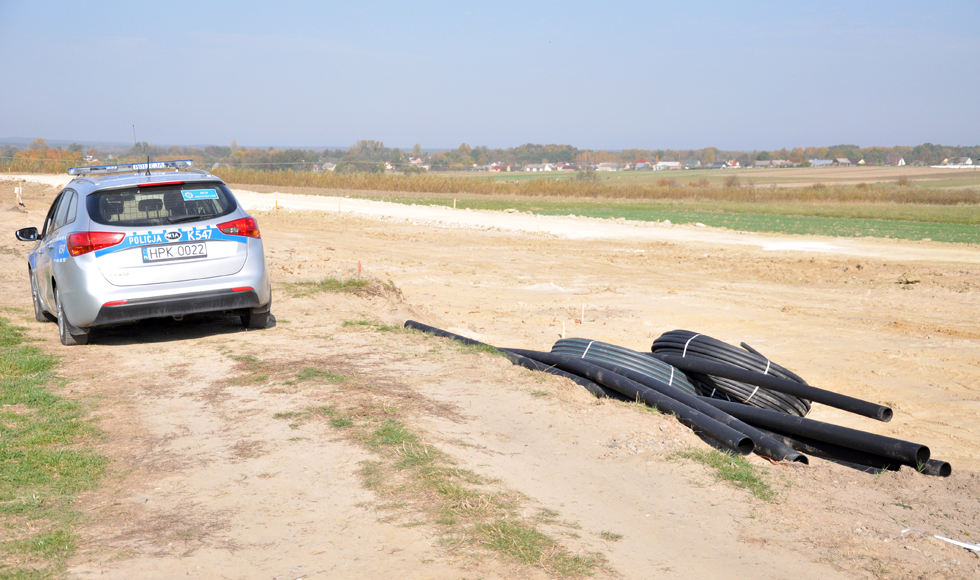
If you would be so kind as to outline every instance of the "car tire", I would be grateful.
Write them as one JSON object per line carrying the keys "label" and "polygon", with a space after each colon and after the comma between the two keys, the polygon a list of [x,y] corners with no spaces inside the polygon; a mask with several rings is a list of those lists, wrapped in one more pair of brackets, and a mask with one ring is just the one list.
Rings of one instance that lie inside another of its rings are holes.
{"label": "car tire", "polygon": [[271,313],[271,299],[269,303],[265,308],[263,312],[257,312],[254,310],[245,311],[240,317],[242,324],[246,329],[264,329],[268,327]]}
{"label": "car tire", "polygon": [[58,314],[57,319],[61,343],[66,346],[84,345],[88,342],[89,336],[89,330],[76,327],[69,322],[65,314],[60,298],[60,294],[56,286],[54,292],[55,301]]}
{"label": "car tire", "polygon": [[240,316],[242,324],[246,329],[263,329],[267,328],[269,320],[270,312],[262,313],[255,313],[249,312]]}
{"label": "car tire", "polygon": [[35,319],[39,322],[53,322],[58,319],[46,311],[45,311],[41,302],[38,294],[36,281],[32,272],[29,275],[31,284],[32,296],[34,308]]}

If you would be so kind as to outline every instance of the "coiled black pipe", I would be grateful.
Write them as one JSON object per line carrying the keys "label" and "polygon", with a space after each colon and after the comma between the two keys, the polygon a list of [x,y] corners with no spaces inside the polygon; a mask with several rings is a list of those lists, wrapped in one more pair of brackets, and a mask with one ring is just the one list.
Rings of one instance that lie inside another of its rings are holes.
{"label": "coiled black pipe", "polygon": [[[625,399],[618,392],[614,391],[578,375],[572,374],[516,354],[501,350],[500,352],[514,364],[526,368],[566,378],[582,386],[597,398],[606,398]],[[482,342],[410,320],[405,322],[404,327],[419,330],[433,335],[453,339],[466,345],[495,348]]]}
{"label": "coiled black pipe", "polygon": [[853,413],[886,422],[892,419],[893,414],[890,408],[852,397],[829,391],[794,381],[747,370],[695,356],[684,357],[672,354],[655,353],[664,363],[674,366],[681,370],[725,378],[810,400]]}
{"label": "coiled black pipe", "polygon": [[916,468],[929,460],[930,452],[927,446],[911,442],[860,431],[742,404],[715,399],[703,398],[709,403],[745,422],[760,428],[795,436],[802,436],[885,457]]}
{"label": "coiled black pipe", "polygon": [[701,394],[684,373],[654,357],[649,353],[641,353],[618,346],[597,341],[579,338],[571,338],[558,340],[552,347],[552,352],[586,359],[592,361],[605,361],[653,378],[693,395]]}
{"label": "coiled black pipe", "polygon": [[[656,354],[674,354],[690,357],[699,357],[735,366],[743,369],[771,375],[805,384],[804,380],[788,370],[760,355],[727,344],[710,337],[684,330],[676,330],[665,333],[655,340],[652,346],[652,352]],[[703,374],[690,373],[691,377],[708,387],[708,396],[723,396],[730,400],[736,400],[753,406],[804,417],[809,412],[810,404],[808,400],[735,381]]]}
{"label": "coiled black pipe", "polygon": [[697,397],[661,381],[630,369],[602,360],[587,359],[589,362],[648,387],[691,407],[700,412],[752,438],[755,445],[754,452],[776,461],[787,461],[808,464],[808,458],[797,450],[760,430],[737,419]]}
{"label": "coiled black pipe", "polygon": [[676,400],[645,386],[579,358],[559,354],[516,349],[500,349],[502,350],[555,366],[568,372],[582,376],[614,390],[633,400],[640,400],[666,413],[672,413],[683,423],[713,439],[722,445],[744,456],[753,451],[754,443],[750,437]]}

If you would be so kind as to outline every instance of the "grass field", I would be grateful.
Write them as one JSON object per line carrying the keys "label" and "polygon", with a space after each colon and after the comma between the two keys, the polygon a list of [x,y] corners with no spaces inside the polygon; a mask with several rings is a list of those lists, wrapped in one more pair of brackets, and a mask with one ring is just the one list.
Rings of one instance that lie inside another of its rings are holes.
{"label": "grass field", "polygon": [[[663,181],[674,181],[679,186],[707,181],[710,186],[723,186],[730,176],[736,176],[742,185],[760,187],[805,187],[817,183],[828,185],[895,184],[903,177],[913,185],[944,188],[974,187],[975,170],[953,169],[936,169],[929,167],[877,167],[843,167],[713,170],[704,169],[688,170],[656,171],[596,172],[595,176],[603,185],[616,186],[643,185],[655,185]],[[505,173],[465,173],[437,174],[488,178],[497,181],[518,183],[537,179],[570,180],[575,178],[575,173],[546,172],[541,173],[515,172]]]}
{"label": "grass field", "polygon": [[312,193],[343,194],[398,202],[496,210],[511,208],[548,215],[576,214],[589,217],[702,224],[746,231],[835,236],[865,236],[980,244],[980,189],[973,187],[974,171],[912,167],[856,167],[852,168],[805,168],[717,171],[711,170],[640,172],[596,172],[594,181],[577,180],[574,174],[542,173],[387,175],[294,174],[287,172],[260,172],[245,170],[222,170],[217,173],[232,184],[311,187]]}
{"label": "grass field", "polygon": [[107,463],[107,459],[85,447],[99,435],[98,429],[86,416],[86,410],[76,402],[60,397],[53,392],[59,381],[53,372],[58,361],[37,347],[30,345],[21,328],[10,324],[6,317],[0,317],[0,462],[3,466],[0,477],[0,578],[34,579],[59,577],[63,574],[65,561],[75,552],[74,526],[79,517],[72,504],[74,495],[97,485]]}
{"label": "grass field", "polygon": [[[586,217],[643,221],[668,221],[679,224],[702,223],[709,226],[743,231],[850,237],[859,236],[916,240],[928,239],[943,242],[980,244],[980,207],[973,205],[944,206],[904,204],[815,204],[793,203],[648,202],[598,200],[565,200],[467,197],[455,199],[457,209],[505,210],[512,209],[544,215],[577,215]],[[385,196],[377,199],[397,203],[452,207],[454,200],[443,196],[426,197]]]}
{"label": "grass field", "polygon": [[[972,224],[905,221],[874,219],[836,218],[771,214],[739,213],[675,210],[667,209],[622,211],[597,209],[580,213],[589,217],[621,218],[642,221],[669,220],[673,223],[702,223],[709,226],[726,228],[739,231],[762,232],[843,237],[862,236],[916,240],[928,240],[946,242],[980,244],[980,227]],[[564,212],[552,211],[541,211],[546,215],[559,215]]]}
{"label": "grass field", "polygon": [[[215,169],[215,174],[229,183],[241,184],[400,193],[411,195],[442,194],[577,199],[706,201],[724,202],[889,203],[945,205],[980,204],[980,190],[969,187],[936,187],[916,185],[917,180],[934,179],[953,180],[948,170],[933,170],[929,168],[911,168],[908,174],[889,168],[855,168],[846,170],[861,175],[861,182],[828,184],[828,179],[841,173],[843,169],[818,169],[748,170],[729,175],[708,171],[615,172],[594,174],[595,180],[578,179],[573,175],[515,173],[500,175],[463,173],[410,175],[353,173],[347,174],[280,171],[276,172],[229,168]],[[784,182],[761,185],[754,180],[776,176]]]}

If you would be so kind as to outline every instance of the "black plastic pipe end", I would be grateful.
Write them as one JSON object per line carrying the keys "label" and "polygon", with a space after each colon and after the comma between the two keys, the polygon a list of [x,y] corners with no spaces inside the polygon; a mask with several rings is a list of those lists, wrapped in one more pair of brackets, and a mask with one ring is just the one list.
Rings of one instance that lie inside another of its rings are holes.
{"label": "black plastic pipe end", "polygon": [[736,447],[739,453],[743,455],[747,455],[753,452],[754,448],[754,443],[752,439],[748,437],[745,437],[737,442]]}
{"label": "black plastic pipe end", "polygon": [[939,460],[930,459],[925,463],[919,465],[918,470],[925,475],[944,477],[950,477],[952,470],[951,465],[947,462]]}

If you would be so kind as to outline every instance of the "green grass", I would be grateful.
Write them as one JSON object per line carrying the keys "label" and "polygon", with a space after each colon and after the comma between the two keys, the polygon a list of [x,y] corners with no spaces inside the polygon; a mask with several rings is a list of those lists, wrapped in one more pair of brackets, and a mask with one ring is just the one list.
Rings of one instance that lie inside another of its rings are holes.
{"label": "green grass", "polygon": [[[741,231],[848,237],[860,236],[916,240],[928,238],[934,241],[980,244],[980,206],[963,204],[953,205],[900,204],[886,203],[802,203],[786,201],[778,202],[682,201],[566,200],[479,198],[457,200],[457,209],[505,210],[511,209],[543,215],[566,216],[570,214],[593,218],[656,222],[668,220],[677,224],[701,224]],[[439,197],[416,198],[392,197],[385,201],[452,207],[452,200]]]}
{"label": "green grass", "polygon": [[321,369],[310,367],[305,367],[296,374],[295,380],[300,381],[321,381],[333,384],[341,384],[350,381],[351,377],[341,374],[335,373],[329,370]]}
{"label": "green grass", "polygon": [[498,356],[506,356],[505,354],[493,346],[484,344],[478,345],[472,345],[449,339],[452,341],[458,352],[466,354],[479,354],[483,353]]}
{"label": "green grass", "polygon": [[643,401],[638,398],[636,401],[630,402],[625,403],[636,412],[655,415],[661,415],[663,414],[660,410],[655,407],[651,406],[647,404]]}
{"label": "green grass", "polygon": [[231,383],[236,386],[245,386],[263,383],[269,380],[270,375],[268,369],[270,365],[266,361],[262,361],[252,356],[244,355],[239,356],[231,356],[232,360],[236,361],[241,372]]}
{"label": "green grass", "polygon": [[330,419],[330,424],[335,428],[346,428],[354,426],[354,421],[348,417],[334,417]]}
{"label": "green grass", "polygon": [[294,297],[300,297],[307,296],[319,293],[356,293],[366,288],[372,284],[371,280],[367,278],[342,278],[333,276],[329,276],[317,281],[308,281],[283,284],[289,294]]}
{"label": "green grass", "polygon": [[580,555],[571,555],[559,547],[553,539],[531,526],[523,523],[506,520],[499,520],[478,525],[476,529],[477,536],[484,547],[504,554],[519,562],[529,565],[536,565],[550,570],[560,576],[578,576],[587,574],[604,561],[600,554]]}
{"label": "green grass", "polygon": [[775,492],[766,480],[763,474],[743,457],[734,455],[716,450],[705,450],[692,447],[678,452],[677,455],[703,464],[715,470],[715,477],[720,481],[724,481],[741,488],[751,491],[755,497],[764,501],[771,501],[775,499]]}
{"label": "green grass", "polygon": [[3,547],[9,552],[28,555],[48,560],[55,560],[64,559],[71,556],[75,549],[74,543],[75,539],[74,535],[68,531],[59,529],[51,532],[47,532],[35,535],[19,540],[4,542]]}
{"label": "green grass", "polygon": [[[26,343],[22,328],[13,326],[4,318],[0,318],[0,459],[0,524],[9,531],[0,543],[0,553],[7,566],[0,569],[0,577],[21,578],[57,576],[63,572],[64,562],[74,551],[73,525],[78,517],[70,504],[76,494],[97,486],[108,462],[107,458],[84,446],[100,434],[95,425],[84,418],[84,410],[79,403],[57,396],[51,388],[59,384],[54,372],[57,359]],[[26,530],[25,521],[29,521],[34,534],[25,536],[12,530]]]}
{"label": "green grass", "polygon": [[292,411],[290,412],[279,412],[274,414],[272,418],[279,419],[286,419],[299,418],[304,416],[305,414],[304,412],[296,411]]}
{"label": "green grass", "polygon": [[[980,210],[973,208],[963,211],[956,207],[942,207],[942,216],[931,207],[916,217],[931,218],[938,221],[913,221],[902,219],[876,219],[868,217],[845,217],[833,214],[843,214],[847,208],[819,208],[810,212],[830,214],[826,216],[802,215],[786,215],[784,211],[796,209],[776,206],[760,206],[755,210],[769,213],[744,213],[721,210],[715,211],[701,211],[682,209],[633,210],[598,209],[582,210],[577,215],[599,218],[620,218],[639,221],[669,221],[680,224],[702,223],[709,226],[741,231],[841,237],[854,237],[858,236],[914,240],[930,239],[934,241],[976,244],[980,243]],[[886,215],[906,215],[911,217],[917,213],[912,208],[902,207],[880,212]],[[541,211],[545,215],[563,215],[565,211]],[[863,208],[858,213],[875,213]]]}
{"label": "green grass", "polygon": [[366,328],[381,332],[400,332],[407,331],[405,328],[398,326],[387,325],[383,323],[362,318],[357,320],[348,320],[343,322],[342,327],[349,328]]}
{"label": "green grass", "polygon": [[615,533],[608,531],[604,531],[600,533],[600,537],[605,540],[610,541],[617,542],[624,538],[622,534]]}
{"label": "green grass", "polygon": [[400,421],[393,419],[387,419],[380,427],[379,426],[365,442],[371,447],[388,446],[392,446],[406,444],[413,444],[417,442],[417,437],[400,422]]}

